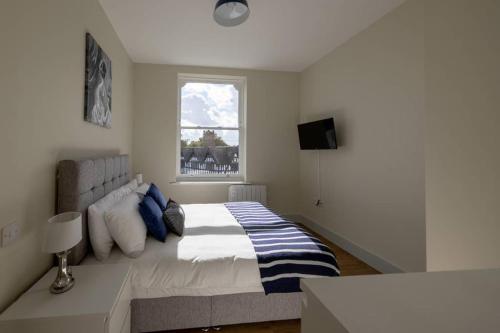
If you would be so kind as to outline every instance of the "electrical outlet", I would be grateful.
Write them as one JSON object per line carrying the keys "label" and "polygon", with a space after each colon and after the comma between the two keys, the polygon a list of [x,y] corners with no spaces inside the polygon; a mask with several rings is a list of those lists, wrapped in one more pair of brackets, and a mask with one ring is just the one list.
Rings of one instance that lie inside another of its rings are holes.
{"label": "electrical outlet", "polygon": [[1,234],[2,238],[1,247],[5,247],[11,244],[20,237],[20,227],[19,223],[16,222],[18,221],[14,221],[9,224],[3,227],[2,230]]}

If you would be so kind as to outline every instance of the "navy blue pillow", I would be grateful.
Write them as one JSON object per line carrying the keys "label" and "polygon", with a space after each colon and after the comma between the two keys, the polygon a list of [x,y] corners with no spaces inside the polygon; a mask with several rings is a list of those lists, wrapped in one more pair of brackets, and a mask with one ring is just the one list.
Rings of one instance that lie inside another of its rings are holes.
{"label": "navy blue pillow", "polygon": [[158,205],[160,208],[162,212],[166,210],[167,206],[167,201],[162,193],[158,187],[153,183],[151,183],[151,184],[148,191],[147,190],[146,196],[149,196],[154,199],[154,200]]}
{"label": "navy blue pillow", "polygon": [[162,211],[158,205],[153,198],[149,196],[145,196],[139,204],[139,212],[145,223],[148,231],[154,238],[160,241],[165,242],[167,235],[167,229],[163,221],[163,215]]}

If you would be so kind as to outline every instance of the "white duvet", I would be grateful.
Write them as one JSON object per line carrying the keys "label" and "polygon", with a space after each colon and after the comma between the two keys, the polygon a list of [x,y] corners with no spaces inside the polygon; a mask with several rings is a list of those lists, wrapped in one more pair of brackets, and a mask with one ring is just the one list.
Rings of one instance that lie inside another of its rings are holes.
{"label": "white duvet", "polygon": [[170,232],[164,244],[152,238],[147,239],[145,250],[141,256],[134,259],[124,256],[120,249],[115,246],[109,258],[104,261],[97,261],[92,255],[85,259],[83,264],[104,264],[130,262],[132,266],[131,278],[134,298],[148,298],[178,296],[207,296],[253,292],[263,292],[256,256],[252,243],[241,226],[223,204],[192,204],[182,206],[186,214],[184,235],[179,237]]}

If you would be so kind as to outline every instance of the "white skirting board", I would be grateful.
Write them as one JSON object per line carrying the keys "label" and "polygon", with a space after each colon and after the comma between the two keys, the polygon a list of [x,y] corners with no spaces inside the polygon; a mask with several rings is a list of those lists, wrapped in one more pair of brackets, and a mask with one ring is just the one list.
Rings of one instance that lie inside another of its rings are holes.
{"label": "white skirting board", "polygon": [[285,215],[284,217],[292,221],[302,224],[321,235],[333,243],[369,265],[379,271],[386,274],[393,273],[403,273],[405,271],[399,267],[376,255],[366,250],[349,240],[323,227],[317,223],[301,215]]}

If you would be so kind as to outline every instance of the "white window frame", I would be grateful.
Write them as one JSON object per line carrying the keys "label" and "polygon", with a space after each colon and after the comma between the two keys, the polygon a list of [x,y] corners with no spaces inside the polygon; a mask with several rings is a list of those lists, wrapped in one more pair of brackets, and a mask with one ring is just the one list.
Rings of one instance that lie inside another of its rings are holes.
{"label": "white window frame", "polygon": [[[177,134],[176,165],[176,179],[179,183],[181,181],[204,182],[236,182],[245,181],[246,175],[246,120],[247,82],[246,77],[238,76],[230,76],[178,73],[177,108]],[[219,175],[215,174],[199,175],[191,175],[181,174],[180,165],[181,143],[181,129],[218,130],[239,130],[239,173],[235,174]],[[181,126],[181,92],[185,84],[194,82],[199,83],[228,84],[232,84],[238,92],[238,127],[221,127],[199,126],[194,127],[186,126]]]}

